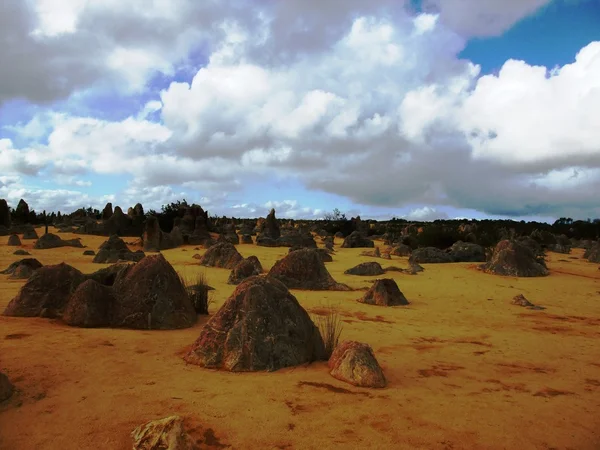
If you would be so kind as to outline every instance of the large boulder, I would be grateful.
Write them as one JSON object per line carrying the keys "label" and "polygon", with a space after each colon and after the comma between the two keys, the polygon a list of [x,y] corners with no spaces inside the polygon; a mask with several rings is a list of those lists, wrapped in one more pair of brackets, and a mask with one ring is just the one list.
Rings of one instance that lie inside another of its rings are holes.
{"label": "large boulder", "polygon": [[115,298],[115,303],[111,313],[112,326],[139,329],[175,329],[191,327],[196,321],[196,313],[185,288],[178,274],[161,253],[156,255],[147,256],[139,262],[131,265],[118,273],[113,286]]}
{"label": "large boulder", "polygon": [[372,286],[359,301],[359,302],[372,305],[383,306],[393,306],[408,305],[409,303],[405,296],[400,290],[394,279],[379,279],[374,282]]}
{"label": "large boulder", "polygon": [[95,256],[93,260],[94,263],[117,263],[119,260],[136,262],[141,260],[145,255],[143,251],[132,252],[127,246],[127,245],[121,238],[116,235],[111,235],[108,240],[103,243],[99,248],[98,252]]}
{"label": "large boulder", "polygon": [[221,242],[210,247],[200,259],[199,263],[204,266],[215,267],[230,269],[234,269],[237,264],[243,260],[242,255],[237,250],[234,245],[228,242]]}
{"label": "large boulder", "polygon": [[11,226],[11,218],[10,209],[5,199],[0,199],[0,227],[4,227],[5,229],[9,229]]}
{"label": "large boulder", "polygon": [[390,254],[395,256],[404,257],[410,256],[412,252],[412,248],[409,246],[405,244],[399,244],[393,248]]}
{"label": "large boulder", "polygon": [[110,325],[110,311],[115,301],[112,289],[92,279],[89,279],[80,284],[71,296],[64,311],[62,318],[66,324],[73,326],[90,328],[91,327],[102,327]]}
{"label": "large boulder", "polygon": [[0,372],[0,403],[5,401],[9,399],[13,395],[14,391],[14,387],[11,383],[8,378],[4,373]]}
{"label": "large boulder", "polygon": [[34,240],[39,238],[39,237],[35,229],[36,228],[31,227],[24,230],[23,235],[23,240]]}
{"label": "large boulder", "polygon": [[122,211],[121,207],[117,206],[114,209],[113,214],[107,219],[102,222],[103,226],[104,234],[109,236],[112,235],[125,236],[131,233],[131,221],[129,217]]}
{"label": "large boulder", "polygon": [[374,276],[383,274],[385,272],[382,267],[378,262],[366,262],[358,264],[358,265],[346,270],[344,273],[349,275],[370,276]]}
{"label": "large boulder", "polygon": [[317,245],[311,233],[300,233],[296,231],[293,231],[279,237],[276,241],[277,246],[285,247],[302,248],[317,248]]}
{"label": "large boulder", "polygon": [[358,387],[377,388],[384,388],[387,384],[384,374],[370,346],[366,344],[354,341],[344,341],[335,348],[328,362],[328,366],[330,370],[330,374],[335,378]]}
{"label": "large boulder", "polygon": [[256,239],[256,245],[262,246],[273,247],[278,246],[277,240],[280,238],[281,234],[280,230],[279,225],[275,216],[275,210],[272,208],[270,212],[264,221],[260,221],[257,225],[259,229],[259,233]]}
{"label": "large boulder", "polygon": [[372,248],[375,246],[374,242],[366,237],[365,235],[358,231],[354,231],[345,238],[341,246],[343,248]]}
{"label": "large boulder", "polygon": [[600,263],[600,241],[599,241],[589,245],[589,246],[584,253],[584,258],[593,263]]}
{"label": "large boulder", "polygon": [[64,309],[71,295],[79,285],[85,280],[85,276],[78,270],[64,263],[46,266],[37,269],[20,290],[16,297],[10,301],[3,314],[7,316],[34,317],[38,316],[51,317],[58,317]]}
{"label": "large boulder", "polygon": [[69,247],[84,248],[79,238],[73,239],[63,240],[61,237],[51,233],[48,233],[41,236],[36,242],[34,246],[35,249],[48,249],[71,246]]}
{"label": "large boulder", "polygon": [[102,212],[102,220],[108,220],[112,217],[113,213],[113,208],[112,203],[108,202],[105,206]]}
{"label": "large boulder", "polygon": [[14,215],[15,219],[19,221],[24,224],[28,222],[30,213],[29,207],[27,203],[24,199],[20,199],[15,210],[15,214]]}
{"label": "large boulder", "polygon": [[256,256],[249,256],[249,257],[239,262],[232,270],[229,276],[227,283],[236,285],[240,283],[244,280],[251,277],[256,275],[260,275],[263,271],[262,265]]}
{"label": "large boulder", "polygon": [[488,273],[507,276],[526,277],[534,277],[545,276],[549,274],[544,261],[542,257],[537,256],[529,247],[518,241],[512,240],[504,240],[497,243],[490,261],[482,266],[483,270]]}
{"label": "large boulder", "polygon": [[98,270],[90,274],[86,275],[86,278],[93,280],[105,286],[113,286],[115,281],[121,272],[125,272],[129,270],[131,263],[117,263],[109,266]]}
{"label": "large boulder", "polygon": [[486,258],[485,251],[483,247],[477,244],[462,241],[458,241],[453,244],[448,250],[447,252],[450,256],[454,262],[485,262]]}
{"label": "large boulder", "polygon": [[198,448],[189,434],[185,431],[182,418],[178,416],[171,416],[163,419],[151,421],[135,428],[131,434],[133,441],[133,450],[194,450]]}
{"label": "large boulder", "polygon": [[413,251],[408,261],[420,264],[427,263],[449,263],[453,262],[452,256],[444,251],[434,247],[426,247],[422,248],[419,248]]}
{"label": "large boulder", "polygon": [[276,262],[269,272],[268,276],[279,280],[289,289],[320,290],[349,290],[348,286],[336,282],[329,273],[318,251],[314,249],[301,249],[292,252]]}
{"label": "large boulder", "polygon": [[5,274],[11,275],[10,279],[11,278],[18,279],[28,279],[35,271],[43,266],[37,259],[33,258],[26,258],[14,262],[9,265],[9,267],[1,272],[0,273]]}
{"label": "large boulder", "polygon": [[209,368],[223,369],[230,371],[273,371],[281,368],[301,365],[326,358],[324,345],[320,332],[297,300],[288,290],[284,284],[270,277],[255,276],[243,281],[219,310],[204,327],[185,359],[189,363]]}
{"label": "large boulder", "polygon": [[21,241],[18,235],[14,234],[13,234],[11,235],[10,235],[7,242],[7,246],[19,246],[21,245]]}

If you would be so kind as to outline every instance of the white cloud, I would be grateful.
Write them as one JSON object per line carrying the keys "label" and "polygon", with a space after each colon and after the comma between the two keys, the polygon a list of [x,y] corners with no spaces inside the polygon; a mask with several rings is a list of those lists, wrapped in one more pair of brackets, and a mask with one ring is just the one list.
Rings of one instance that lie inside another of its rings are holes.
{"label": "white cloud", "polygon": [[[594,108],[600,101],[600,43],[592,43],[581,50],[573,64],[549,70],[509,60],[498,74],[480,77],[478,66],[457,58],[467,35],[495,33],[544,4],[543,0],[528,0],[516,6],[507,2],[428,2],[437,12],[412,17],[400,9],[388,14],[394,2],[348,0],[346,10],[326,0],[317,14],[306,1],[263,3],[253,15],[244,7],[227,10],[225,3],[196,6],[184,0],[122,3],[113,0],[81,9],[69,3],[74,19],[46,27],[33,41],[23,38],[37,65],[23,67],[10,48],[1,47],[10,71],[0,89],[0,101],[22,95],[37,101],[50,100],[98,84],[119,85],[127,92],[146,89],[148,80],[154,73],[173,74],[193,50],[205,46],[207,64],[197,70],[190,83],[176,81],[161,92],[149,92],[148,101],[127,119],[115,121],[71,115],[65,111],[43,110],[28,123],[11,127],[28,144],[16,149],[12,140],[0,139],[0,169],[8,176],[34,175],[43,170],[66,183],[85,183],[86,172],[131,176],[131,186],[123,196],[130,204],[143,200],[159,206],[185,195],[204,195],[210,199],[237,191],[252,179],[294,178],[309,187],[342,196],[358,204],[394,207],[409,204],[446,205],[502,214],[561,214],[565,211],[599,211],[594,193],[599,186],[600,118]],[[6,24],[0,7],[0,39],[28,36],[32,26],[25,18]],[[263,207],[244,200],[214,205],[221,210],[240,211],[240,204],[260,212]],[[309,206],[283,204],[290,217],[315,213]],[[93,29],[100,49],[91,58],[89,37]],[[437,209],[416,208],[411,214],[433,217]],[[27,78],[31,72],[48,74],[39,81]],[[11,3],[22,14],[21,4]]]}

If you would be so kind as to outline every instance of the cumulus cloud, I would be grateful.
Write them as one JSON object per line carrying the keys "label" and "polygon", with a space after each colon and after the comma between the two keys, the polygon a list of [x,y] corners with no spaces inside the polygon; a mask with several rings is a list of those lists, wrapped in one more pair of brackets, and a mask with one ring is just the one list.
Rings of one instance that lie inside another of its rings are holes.
{"label": "cumulus cloud", "polygon": [[[229,201],[226,196],[253,181],[282,177],[295,178],[307,187],[339,195],[359,205],[397,207],[409,204],[430,205],[410,212],[409,217],[440,218],[445,215],[432,205],[472,209],[498,215],[600,215],[595,194],[600,186],[600,118],[593,108],[600,103],[600,42],[583,47],[571,64],[551,70],[510,59],[497,74],[481,76],[477,65],[457,58],[468,36],[496,34],[543,6],[547,1],[424,1],[425,14],[410,15],[399,1],[375,1],[321,2],[317,9],[313,1],[262,2],[250,13],[246,2],[162,2],[106,2],[82,7],[79,1],[66,2],[59,21],[52,2],[38,0],[32,3],[7,0],[0,8],[0,51],[8,71],[0,89],[0,104],[9,98],[25,97],[33,101],[49,101],[92,86],[116,86],[125,91],[144,90],[154,72],[172,76],[194,49],[204,48],[206,58],[189,82],[172,82],[166,89],[151,94],[130,117],[117,121],[71,115],[63,110],[45,110],[28,122],[10,127],[26,144],[17,149],[10,139],[0,139],[0,169],[10,177],[49,173],[66,184],[84,187],[86,173],[128,175],[132,184],[122,195],[123,203],[159,205],[184,197],[203,195],[210,207],[219,211],[264,213],[266,205]],[[274,205],[290,218],[317,214],[311,206],[278,199]],[[56,191],[52,199],[62,199],[64,191]],[[41,81],[31,74],[46,74]]]}

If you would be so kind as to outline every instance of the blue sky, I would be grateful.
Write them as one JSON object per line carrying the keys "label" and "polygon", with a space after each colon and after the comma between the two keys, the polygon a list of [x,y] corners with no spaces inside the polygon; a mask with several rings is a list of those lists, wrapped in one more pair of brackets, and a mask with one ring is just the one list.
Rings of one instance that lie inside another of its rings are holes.
{"label": "blue sky", "polygon": [[394,1],[349,2],[343,11],[327,0],[317,12],[299,0],[282,3],[262,2],[249,9],[180,1],[178,10],[166,4],[153,8],[138,0],[128,7],[93,5],[82,11],[77,0],[65,0],[61,10],[28,8],[16,0],[8,0],[7,24],[0,28],[0,56],[8,69],[0,94],[0,194],[14,206],[22,196],[36,209],[69,211],[81,206],[102,207],[107,200],[126,208],[139,201],[150,209],[183,197],[219,215],[260,216],[274,205],[280,217],[319,217],[335,208],[360,217],[432,220],[438,218],[507,218],[551,221],[560,216],[583,218],[600,216],[600,207],[592,193],[600,187],[600,126],[593,112],[596,97],[600,100],[600,4],[594,0],[531,0],[510,4],[502,0],[414,1],[402,11]]}

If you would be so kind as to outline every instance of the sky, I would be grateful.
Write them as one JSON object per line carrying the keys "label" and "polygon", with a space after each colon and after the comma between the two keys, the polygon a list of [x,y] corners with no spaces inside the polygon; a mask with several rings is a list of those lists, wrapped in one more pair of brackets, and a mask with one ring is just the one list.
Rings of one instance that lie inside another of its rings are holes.
{"label": "sky", "polygon": [[412,220],[505,218],[551,222],[560,217],[600,218],[600,0],[256,0],[224,0],[217,2],[182,0],[3,0],[0,6],[0,194],[13,208],[23,197],[32,209],[69,212],[88,205],[101,210],[108,201],[125,209],[140,201],[147,210],[181,199],[200,204],[213,216],[260,217],[275,207],[278,217],[317,219],[336,208],[350,216],[379,219],[395,217]]}

